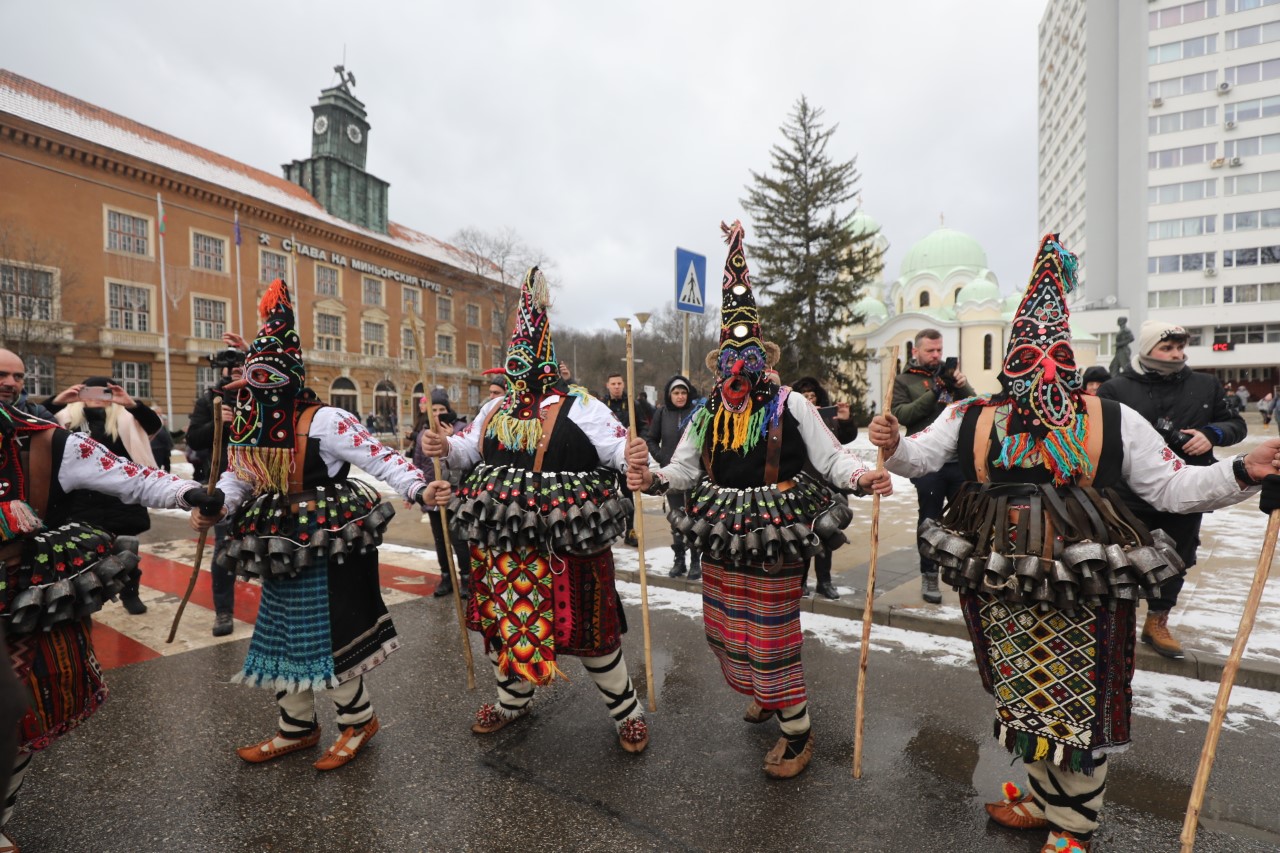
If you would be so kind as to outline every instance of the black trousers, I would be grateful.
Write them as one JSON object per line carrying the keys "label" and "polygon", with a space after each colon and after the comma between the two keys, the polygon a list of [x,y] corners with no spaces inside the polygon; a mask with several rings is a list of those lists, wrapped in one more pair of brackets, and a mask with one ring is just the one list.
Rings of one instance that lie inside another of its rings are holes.
{"label": "black trousers", "polygon": [[[937,520],[942,517],[946,503],[954,498],[964,481],[962,470],[957,461],[947,462],[940,470],[911,480],[917,491],[918,501],[918,525],[929,519]],[[934,562],[921,556],[920,565],[921,573],[936,573],[939,569]]]}

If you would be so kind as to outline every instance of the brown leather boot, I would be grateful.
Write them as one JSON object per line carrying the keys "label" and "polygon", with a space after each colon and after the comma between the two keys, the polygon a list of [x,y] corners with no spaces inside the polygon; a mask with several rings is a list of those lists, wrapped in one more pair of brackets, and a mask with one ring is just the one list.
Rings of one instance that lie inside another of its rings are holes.
{"label": "brown leather boot", "polygon": [[1153,612],[1149,611],[1144,624],[1141,636],[1142,642],[1149,644],[1162,656],[1174,659],[1180,659],[1184,657],[1183,649],[1177,639],[1169,632],[1168,624],[1169,611]]}

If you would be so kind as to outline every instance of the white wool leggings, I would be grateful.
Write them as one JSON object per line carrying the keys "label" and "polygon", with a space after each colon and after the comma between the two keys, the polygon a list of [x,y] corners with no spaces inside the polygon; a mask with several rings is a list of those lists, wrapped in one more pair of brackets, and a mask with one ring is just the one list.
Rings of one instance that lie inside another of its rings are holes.
{"label": "white wool leggings", "polygon": [[785,735],[791,737],[798,737],[807,734],[811,727],[810,717],[807,712],[807,701],[795,705],[777,709],[780,731]]}
{"label": "white wool leggings", "polygon": [[1104,799],[1107,765],[1104,756],[1095,767],[1092,775],[1062,769],[1048,760],[1025,764],[1032,795],[1053,828],[1070,832],[1087,840],[1097,828]]}
{"label": "white wool leggings", "polygon": [[[620,647],[610,654],[600,657],[581,658],[582,664],[599,691],[613,720],[619,723],[627,718],[641,716],[642,712]],[[494,669],[498,698],[497,709],[506,716],[514,716],[527,706],[532,699],[535,691],[533,684],[514,675],[504,676],[499,670],[497,652],[490,652],[488,657]]]}
{"label": "white wool leggings", "polygon": [[[294,693],[280,692],[275,695],[279,710],[279,730],[286,737],[303,737],[314,731],[317,726],[315,706],[315,693],[312,689]],[[337,687],[326,692],[334,700],[337,724],[341,728],[364,725],[374,716],[369,695],[364,686],[363,676],[342,683]]]}
{"label": "white wool leggings", "polygon": [[32,758],[32,752],[19,752],[15,758],[13,768],[3,806],[3,812],[0,816],[0,827],[7,826],[13,814],[18,792],[23,783],[26,771]]}

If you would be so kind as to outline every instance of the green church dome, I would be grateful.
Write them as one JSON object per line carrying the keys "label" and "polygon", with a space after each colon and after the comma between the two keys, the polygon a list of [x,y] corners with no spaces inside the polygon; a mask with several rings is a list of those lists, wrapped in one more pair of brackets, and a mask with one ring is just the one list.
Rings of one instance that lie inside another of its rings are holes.
{"label": "green church dome", "polygon": [[945,226],[936,230],[913,245],[904,258],[900,270],[900,278],[905,280],[920,272],[929,271],[943,278],[959,266],[979,270],[987,268],[988,264],[986,253],[977,241],[968,235]]}

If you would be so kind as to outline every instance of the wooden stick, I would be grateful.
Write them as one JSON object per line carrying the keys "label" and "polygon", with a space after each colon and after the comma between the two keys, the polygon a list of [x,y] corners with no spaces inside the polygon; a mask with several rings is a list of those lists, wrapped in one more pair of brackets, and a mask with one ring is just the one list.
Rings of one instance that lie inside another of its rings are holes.
{"label": "wooden stick", "polygon": [[[862,778],[862,765],[865,695],[878,556],[881,498],[878,493],[873,496],[869,564],[866,598],[862,620],[862,630],[856,698],[854,752],[852,774],[854,778]],[[882,415],[887,414],[891,407],[894,381],[897,373],[898,346],[890,347],[890,372],[884,395]],[[884,448],[879,448],[877,455],[877,468],[884,468]]]}
{"label": "wooden stick", "polygon": [[1193,850],[1198,822],[1231,692],[1256,616],[1273,560],[1280,531],[1280,510],[1274,510],[1270,514],[1263,544],[1253,582],[1231,652],[1223,669],[1218,692],[1205,740],[1181,834],[1181,853],[1189,853]]}
{"label": "wooden stick", "polygon": [[[635,516],[635,528],[638,547],[638,567],[641,595],[641,613],[642,617],[648,708],[650,712],[656,712],[656,699],[653,672],[649,607],[648,604],[643,515],[643,490],[637,490],[634,494]],[[634,366],[632,328],[628,321],[625,330],[627,373],[627,392],[629,423],[628,440],[636,434]]]}
{"label": "wooden stick", "polygon": [[[461,597],[461,577],[456,571],[447,511],[446,507],[438,507],[443,532],[446,560],[447,565],[441,570],[449,573],[453,588],[453,596],[467,676],[467,690],[474,690],[476,686],[473,657],[466,622],[466,617]],[[430,431],[440,434],[439,425],[431,401],[431,390],[428,385],[425,355],[425,324],[420,314],[415,317],[414,329],[422,384],[427,401],[427,409]],[[443,480],[440,458],[432,458],[435,480]]]}
{"label": "wooden stick", "polygon": [[[221,413],[222,399],[215,394],[212,399],[213,444],[207,492],[212,494],[221,473],[222,443],[223,422]],[[166,643],[173,643],[186,606],[192,596],[200,574],[200,569],[209,531],[208,527],[199,533],[194,564],[187,588],[180,602],[174,617]]]}
{"label": "wooden stick", "polygon": [[[461,578],[456,568],[446,507],[442,506],[436,508],[440,515],[447,563],[446,569],[452,579],[454,604],[458,620],[463,653],[467,674],[467,690],[474,690],[476,686],[473,657],[466,625],[466,619],[460,591]],[[431,403],[428,391],[428,407],[429,427],[433,432],[440,433],[438,420]],[[440,458],[432,458],[435,480],[442,480]]]}

